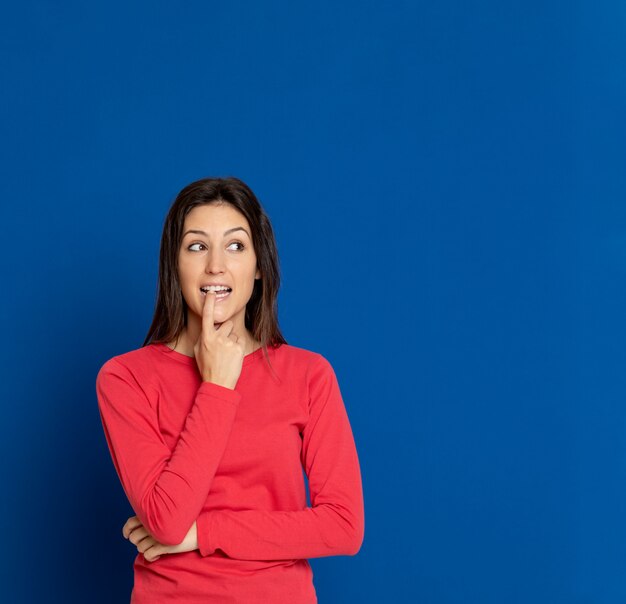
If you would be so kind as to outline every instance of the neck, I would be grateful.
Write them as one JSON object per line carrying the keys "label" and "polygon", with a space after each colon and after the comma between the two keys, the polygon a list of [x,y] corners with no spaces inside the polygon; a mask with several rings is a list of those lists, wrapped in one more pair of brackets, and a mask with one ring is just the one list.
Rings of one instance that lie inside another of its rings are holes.
{"label": "neck", "polygon": [[[178,351],[189,356],[194,356],[194,346],[201,333],[201,324],[190,317],[188,324],[181,333],[175,348]],[[246,355],[256,350],[260,346],[260,342],[256,341],[250,332],[242,326],[235,325],[230,334],[235,334],[238,338],[239,342],[244,342],[244,354]],[[219,323],[215,328],[219,328]]]}

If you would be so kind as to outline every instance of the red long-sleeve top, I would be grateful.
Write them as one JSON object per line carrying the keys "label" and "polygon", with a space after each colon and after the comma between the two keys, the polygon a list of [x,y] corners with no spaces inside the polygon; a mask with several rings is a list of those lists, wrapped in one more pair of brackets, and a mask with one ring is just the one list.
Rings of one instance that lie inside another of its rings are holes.
{"label": "red long-sleeve top", "polygon": [[[201,379],[195,359],[170,349],[164,344],[152,344],[109,359],[101,368],[95,381],[99,410],[109,451],[129,503],[150,534],[162,544],[180,544],[196,520],[198,537],[198,551],[164,555],[148,563],[140,552],[135,559],[131,604],[158,604],[175,600],[180,604],[218,603],[308,604],[317,602],[308,558],[357,554],[364,537],[364,507],[360,468],[351,428],[333,367],[322,355],[286,344],[267,348],[273,373],[261,348],[245,356],[240,377],[234,390]],[[308,478],[311,507],[307,507],[303,468]]]}

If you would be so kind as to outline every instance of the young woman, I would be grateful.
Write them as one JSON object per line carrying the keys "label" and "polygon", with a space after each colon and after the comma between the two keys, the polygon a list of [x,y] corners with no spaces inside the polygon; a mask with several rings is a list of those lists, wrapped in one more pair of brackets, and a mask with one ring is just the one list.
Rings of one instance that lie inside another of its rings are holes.
{"label": "young woman", "polygon": [[[181,604],[219,603],[308,604],[317,602],[308,558],[357,554],[364,538],[364,508],[360,468],[352,432],[334,370],[323,355],[287,344],[277,324],[277,297],[280,279],[277,249],[271,224],[251,189],[237,178],[206,178],[187,185],[178,195],[166,218],[161,241],[158,290],[154,318],[142,347],[109,359],[100,369],[96,382],[99,411],[109,451],[126,495],[136,515],[123,524],[123,535],[137,546],[131,604],[159,604],[175,600]],[[303,469],[308,477],[311,506],[307,506]]]}

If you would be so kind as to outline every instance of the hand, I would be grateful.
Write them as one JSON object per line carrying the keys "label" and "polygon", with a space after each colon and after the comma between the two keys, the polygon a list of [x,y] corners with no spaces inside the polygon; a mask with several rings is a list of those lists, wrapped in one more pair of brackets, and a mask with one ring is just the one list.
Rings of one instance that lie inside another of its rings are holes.
{"label": "hand", "polygon": [[235,323],[230,320],[223,323],[216,330],[214,324],[214,306],[216,302],[216,295],[212,292],[207,292],[203,307],[201,332],[194,346],[194,353],[203,381],[209,381],[228,388],[234,389],[241,373],[245,350],[244,343],[239,343],[237,335],[231,333]]}
{"label": "hand", "polygon": [[198,549],[197,536],[197,526],[195,521],[183,541],[177,545],[165,545],[155,540],[143,525],[137,516],[131,516],[125,523],[122,530],[123,536],[128,539],[137,546],[137,550],[142,553],[147,562],[152,562],[159,559],[162,554],[182,553]]}

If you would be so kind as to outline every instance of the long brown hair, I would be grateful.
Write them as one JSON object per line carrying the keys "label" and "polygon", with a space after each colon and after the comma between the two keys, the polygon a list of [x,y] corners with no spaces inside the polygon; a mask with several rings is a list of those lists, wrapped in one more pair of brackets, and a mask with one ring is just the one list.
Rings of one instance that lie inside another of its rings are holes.
{"label": "long brown hair", "polygon": [[240,179],[233,177],[208,177],[193,182],[181,190],[174,201],[166,217],[161,238],[157,293],[153,320],[142,346],[154,343],[167,343],[178,339],[187,322],[188,307],[182,295],[178,269],[178,259],[186,215],[196,206],[213,203],[227,203],[243,214],[251,227],[252,242],[261,276],[255,280],[252,294],[245,311],[245,327],[251,331],[255,339],[261,342],[266,359],[270,362],[267,347],[277,347],[286,342],[279,328],[277,312],[277,296],[280,284],[279,258],[273,230],[269,219],[252,190]]}

